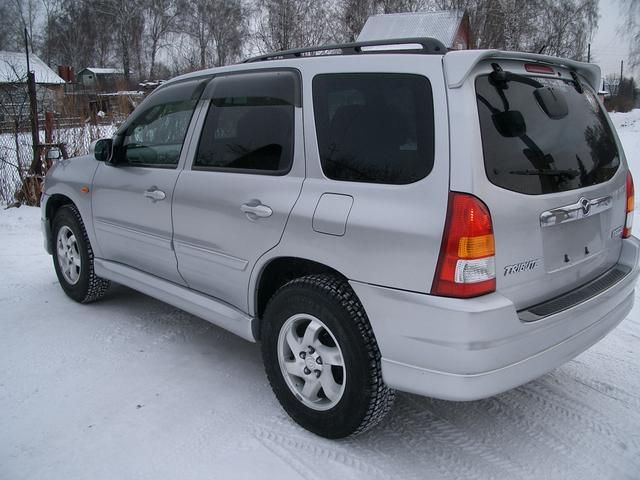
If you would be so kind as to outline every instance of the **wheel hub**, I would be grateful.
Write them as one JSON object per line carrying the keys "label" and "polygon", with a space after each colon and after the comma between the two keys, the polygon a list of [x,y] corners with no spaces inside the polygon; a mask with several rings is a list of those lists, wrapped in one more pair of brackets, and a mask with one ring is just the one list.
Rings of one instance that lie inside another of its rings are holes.
{"label": "wheel hub", "polygon": [[64,278],[69,284],[73,285],[77,283],[79,279],[81,267],[81,258],[77,241],[73,231],[67,226],[62,226],[58,232],[56,243],[58,265]]}
{"label": "wheel hub", "polygon": [[[310,353],[306,353],[304,360],[306,367],[304,373],[308,375],[312,373],[318,375],[322,373],[323,364],[321,356],[316,353],[318,352]],[[308,369],[309,373],[306,373]]]}
{"label": "wheel hub", "polygon": [[282,373],[289,389],[302,403],[316,410],[328,410],[338,403],[344,392],[346,378],[345,367],[342,353],[335,337],[325,324],[317,318],[306,314],[299,314],[291,317],[285,322],[281,329],[278,340],[278,359]]}

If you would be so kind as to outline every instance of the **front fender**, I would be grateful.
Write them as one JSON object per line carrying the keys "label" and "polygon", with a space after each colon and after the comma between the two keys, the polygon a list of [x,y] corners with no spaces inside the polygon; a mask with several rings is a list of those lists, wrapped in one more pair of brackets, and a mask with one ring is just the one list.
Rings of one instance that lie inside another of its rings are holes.
{"label": "front fender", "polygon": [[56,161],[47,174],[45,180],[41,205],[43,221],[48,222],[52,220],[47,214],[47,205],[58,196],[66,197],[73,202],[78,209],[83,220],[94,254],[100,258],[101,254],[93,226],[91,194],[93,185],[93,179],[96,171],[100,164],[92,155],[78,157]]}

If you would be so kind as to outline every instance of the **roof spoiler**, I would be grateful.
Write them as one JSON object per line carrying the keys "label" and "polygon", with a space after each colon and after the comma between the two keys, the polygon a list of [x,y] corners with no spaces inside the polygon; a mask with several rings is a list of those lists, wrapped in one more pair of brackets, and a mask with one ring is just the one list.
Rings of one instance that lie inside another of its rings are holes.
{"label": "roof spoiler", "polygon": [[581,75],[595,91],[600,90],[601,72],[600,67],[596,65],[558,57],[522,52],[512,52],[496,50],[463,50],[448,52],[444,57],[444,70],[448,87],[452,89],[461,87],[473,69],[481,62],[490,59],[517,60],[529,61],[564,67]]}

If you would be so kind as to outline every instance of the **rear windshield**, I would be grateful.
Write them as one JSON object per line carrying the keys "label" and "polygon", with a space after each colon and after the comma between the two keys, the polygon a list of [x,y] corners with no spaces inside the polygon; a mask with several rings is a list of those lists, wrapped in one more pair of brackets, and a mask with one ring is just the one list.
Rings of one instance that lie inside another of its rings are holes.
{"label": "rear windshield", "polygon": [[486,174],[493,184],[512,191],[528,194],[543,194],[578,189],[607,181],[614,175],[619,165],[619,156],[613,135],[597,98],[590,88],[583,86],[581,94],[573,81],[556,78],[533,78],[510,74],[507,81],[496,81],[489,75],[481,75],[475,81]]}

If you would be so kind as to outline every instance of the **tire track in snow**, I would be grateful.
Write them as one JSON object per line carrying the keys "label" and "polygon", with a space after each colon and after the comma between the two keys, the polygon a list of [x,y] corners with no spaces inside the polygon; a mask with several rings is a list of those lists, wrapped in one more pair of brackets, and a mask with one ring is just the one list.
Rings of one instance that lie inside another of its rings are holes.
{"label": "tire track in snow", "polygon": [[[494,447],[494,439],[490,435],[491,430],[482,425],[479,421],[483,415],[482,408],[483,401],[473,402],[457,403],[431,399],[426,402],[419,397],[409,396],[408,401],[415,412],[426,409],[434,416],[429,426],[430,432],[438,441],[455,446],[466,456],[474,458],[483,463],[500,478],[540,478],[540,472],[531,465],[523,465],[505,457],[500,450]],[[462,413],[457,422],[450,418],[452,412]],[[462,426],[457,424],[462,422]]]}
{"label": "tire track in snow", "polygon": [[[505,477],[503,470],[483,461],[483,457],[484,451],[461,433],[436,416],[431,410],[421,405],[417,408],[414,400],[409,395],[399,395],[391,414],[393,417],[382,431],[376,431],[377,441],[387,445],[393,445],[393,455],[401,457],[403,462],[411,466],[411,473],[407,478],[424,478],[416,475],[416,464],[425,464],[437,468],[442,478],[487,479],[495,478],[500,479]],[[478,460],[483,462],[479,465]]]}
{"label": "tire track in snow", "polygon": [[[565,395],[552,392],[539,381],[535,381],[502,396],[502,400],[513,410],[524,409],[528,403],[534,407],[526,412],[532,416],[531,428],[527,429],[527,434],[531,433],[533,428],[542,429],[542,437],[547,443],[551,440],[555,440],[554,445],[566,458],[572,460],[572,468],[589,467],[581,478],[588,478],[595,472],[607,473],[616,472],[615,476],[606,478],[625,478],[626,465],[622,471],[618,460],[613,460],[610,449],[604,449],[601,443],[595,445],[589,441],[593,438],[584,434],[585,429],[591,434],[597,434],[597,440],[601,441],[603,436],[616,450],[620,450],[621,446],[616,432],[606,423],[589,419],[590,409],[577,400],[573,400],[567,407]],[[583,428],[577,429],[576,424]],[[622,449],[628,452],[628,447]],[[576,472],[572,471],[571,476]]]}
{"label": "tire track in snow", "polygon": [[[379,478],[388,478],[383,470],[349,453],[347,448],[339,448],[348,441],[333,441],[314,436],[308,438],[302,437],[313,435],[308,433],[296,434],[294,428],[302,428],[279,419],[272,425],[258,425],[253,428],[253,436],[266,446],[273,448],[278,447],[282,453],[290,454],[287,458],[296,458],[298,463],[302,464],[305,471],[313,471],[318,460],[329,461],[365,474],[369,476],[375,476]],[[305,452],[302,457],[295,455],[294,452]],[[327,444],[337,445],[329,448]],[[304,460],[309,457],[309,461]]]}
{"label": "tire track in snow", "polygon": [[[488,409],[499,422],[503,424],[507,421],[518,433],[515,437],[523,440],[524,446],[518,453],[525,453],[524,457],[527,462],[534,463],[542,470],[541,474],[532,478],[588,478],[593,471],[582,464],[573,462],[567,463],[567,460],[573,460],[575,446],[560,435],[546,429],[548,425],[541,416],[536,413],[536,405],[530,408],[529,402],[523,401],[513,392],[508,392],[501,395],[488,399]],[[531,441],[535,441],[536,445],[532,445]],[[509,442],[513,441],[512,435]]]}
{"label": "tire track in snow", "polygon": [[[536,479],[541,478],[547,473],[540,462],[523,461],[518,453],[532,450],[531,442],[534,437],[521,435],[514,423],[501,421],[505,416],[504,407],[499,406],[499,399],[495,397],[479,401],[459,403],[433,399],[427,400],[429,407],[434,413],[457,429],[457,435],[468,436],[472,442],[482,447],[484,457],[491,463],[510,473],[510,478],[527,478]],[[544,442],[538,439],[538,444],[533,449],[539,457],[553,453]],[[425,402],[416,397],[415,402],[419,405]],[[509,442],[505,446],[505,438],[509,438]]]}
{"label": "tire track in snow", "polygon": [[[626,423],[615,422],[615,416],[606,417],[599,411],[587,405],[579,398],[570,398],[572,390],[565,385],[560,384],[562,387],[561,392],[548,386],[546,380],[553,378],[556,382],[557,378],[551,377],[531,383],[527,388],[523,387],[516,390],[525,392],[529,397],[537,400],[547,409],[559,413],[565,419],[574,420],[608,440],[614,446],[619,446],[619,433],[625,433],[631,437],[634,431],[628,431],[629,428],[634,429],[635,427]],[[640,444],[634,442],[633,446],[636,451],[640,450]]]}
{"label": "tire track in snow", "polygon": [[601,381],[575,373],[571,373],[570,379],[588,388],[593,391],[614,401],[623,403],[627,407],[633,408],[640,411],[640,397],[636,396],[609,383]]}
{"label": "tire track in snow", "polygon": [[267,441],[259,436],[254,435],[254,437],[267,449],[272,453],[283,461],[287,465],[295,471],[302,479],[312,480],[316,477],[311,477],[308,475],[309,469],[305,465],[301,465],[296,458],[293,458],[289,455],[287,455],[288,451],[281,449],[276,448]]}

